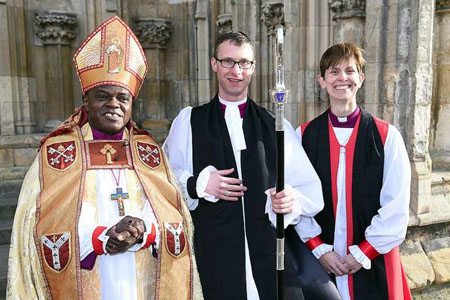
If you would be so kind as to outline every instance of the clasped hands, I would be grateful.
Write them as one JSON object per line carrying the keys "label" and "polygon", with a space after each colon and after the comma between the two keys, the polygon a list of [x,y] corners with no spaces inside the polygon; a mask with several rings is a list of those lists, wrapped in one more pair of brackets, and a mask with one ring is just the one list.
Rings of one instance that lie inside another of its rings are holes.
{"label": "clasped hands", "polygon": [[[226,177],[234,172],[234,168],[231,169],[219,170],[212,172],[206,187],[205,192],[216,197],[216,198],[227,201],[237,201],[238,197],[242,197],[247,189],[247,187],[243,186],[241,180],[236,178]],[[272,207],[274,212],[284,214],[291,213],[294,202],[293,192],[291,187],[287,187],[282,191],[276,194],[275,189],[271,189],[270,193],[272,200]]]}
{"label": "clasped hands", "polygon": [[125,216],[125,217],[107,231],[106,235],[109,236],[106,246],[107,253],[112,254],[123,252],[138,243],[142,243],[143,236],[146,230],[145,226],[144,221],[138,218],[129,216]]}
{"label": "clasped hands", "polygon": [[360,270],[362,265],[356,261],[352,254],[350,253],[344,258],[340,257],[340,255],[334,251],[332,251],[322,255],[319,259],[319,261],[328,273],[332,273],[338,276],[342,276],[348,274],[353,274]]}

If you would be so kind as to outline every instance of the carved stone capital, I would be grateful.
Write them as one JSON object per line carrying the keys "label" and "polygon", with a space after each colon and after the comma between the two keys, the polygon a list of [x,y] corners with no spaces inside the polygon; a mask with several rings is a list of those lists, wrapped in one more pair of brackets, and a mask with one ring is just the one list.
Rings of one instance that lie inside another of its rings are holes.
{"label": "carved stone capital", "polygon": [[450,13],[450,0],[436,0],[436,12],[439,13]]}
{"label": "carved stone capital", "polygon": [[147,19],[140,19],[135,21],[135,27],[134,31],[139,39],[141,43],[143,48],[153,48],[164,49],[166,48],[166,44],[172,32],[172,26],[170,21],[165,19],[157,18],[149,18]]}
{"label": "carved stone capital", "polygon": [[72,13],[48,10],[50,11],[36,11],[34,21],[35,37],[39,40],[35,43],[42,45],[49,45],[54,44],[69,45],[77,38],[77,32],[76,32],[78,25],[77,14]]}
{"label": "carved stone capital", "polygon": [[224,13],[226,14],[222,14],[217,17],[216,25],[218,26],[218,30],[219,34],[233,30],[232,29],[232,14],[230,13]]}
{"label": "carved stone capital", "polygon": [[262,13],[262,15],[261,19],[268,29],[268,34],[270,35],[274,35],[275,33],[275,27],[280,24],[284,26],[284,3],[281,1],[275,1],[271,2],[265,3],[261,6]]}
{"label": "carved stone capital", "polygon": [[336,14],[333,17],[334,20],[346,18],[361,17],[366,17],[365,7],[366,9],[366,0],[328,0],[329,5],[330,9]]}

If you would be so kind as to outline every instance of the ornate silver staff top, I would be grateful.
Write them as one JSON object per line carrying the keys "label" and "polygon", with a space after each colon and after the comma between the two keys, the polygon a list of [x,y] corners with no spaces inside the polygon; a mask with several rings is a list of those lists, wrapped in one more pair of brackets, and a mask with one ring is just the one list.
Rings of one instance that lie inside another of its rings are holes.
{"label": "ornate silver staff top", "polygon": [[284,79],[284,61],[283,57],[284,43],[284,34],[282,25],[278,25],[276,28],[275,57],[276,83],[275,88],[270,90],[271,94],[272,100],[275,106],[276,131],[284,131],[283,121],[284,119],[284,104],[286,103],[288,94],[289,91],[285,88]]}

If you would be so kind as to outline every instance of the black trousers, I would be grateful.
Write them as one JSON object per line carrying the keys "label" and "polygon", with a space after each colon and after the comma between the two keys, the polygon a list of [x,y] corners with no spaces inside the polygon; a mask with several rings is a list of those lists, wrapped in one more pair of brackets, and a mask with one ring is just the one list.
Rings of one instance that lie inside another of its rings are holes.
{"label": "black trousers", "polygon": [[285,300],[342,300],[335,285],[328,274],[306,245],[302,242],[294,228],[289,225],[285,233],[286,236],[285,241]]}

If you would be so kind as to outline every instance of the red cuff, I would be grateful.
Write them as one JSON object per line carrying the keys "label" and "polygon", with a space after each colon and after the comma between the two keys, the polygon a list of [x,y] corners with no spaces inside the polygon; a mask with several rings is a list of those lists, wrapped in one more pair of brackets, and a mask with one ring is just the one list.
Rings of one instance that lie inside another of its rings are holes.
{"label": "red cuff", "polygon": [[97,255],[101,255],[104,254],[103,246],[103,242],[97,238],[102,234],[103,230],[104,231],[108,228],[104,226],[97,226],[92,235],[92,242],[94,250],[94,251]]}
{"label": "red cuff", "polygon": [[142,249],[145,249],[149,247],[155,242],[156,236],[156,229],[153,223],[152,225],[151,232],[147,237],[146,241]]}
{"label": "red cuff", "polygon": [[366,240],[365,240],[358,245],[358,246],[363,253],[371,260],[372,260],[381,254]]}
{"label": "red cuff", "polygon": [[320,237],[319,235],[315,237],[310,239],[305,243],[308,248],[312,251],[319,246],[324,243]]}

